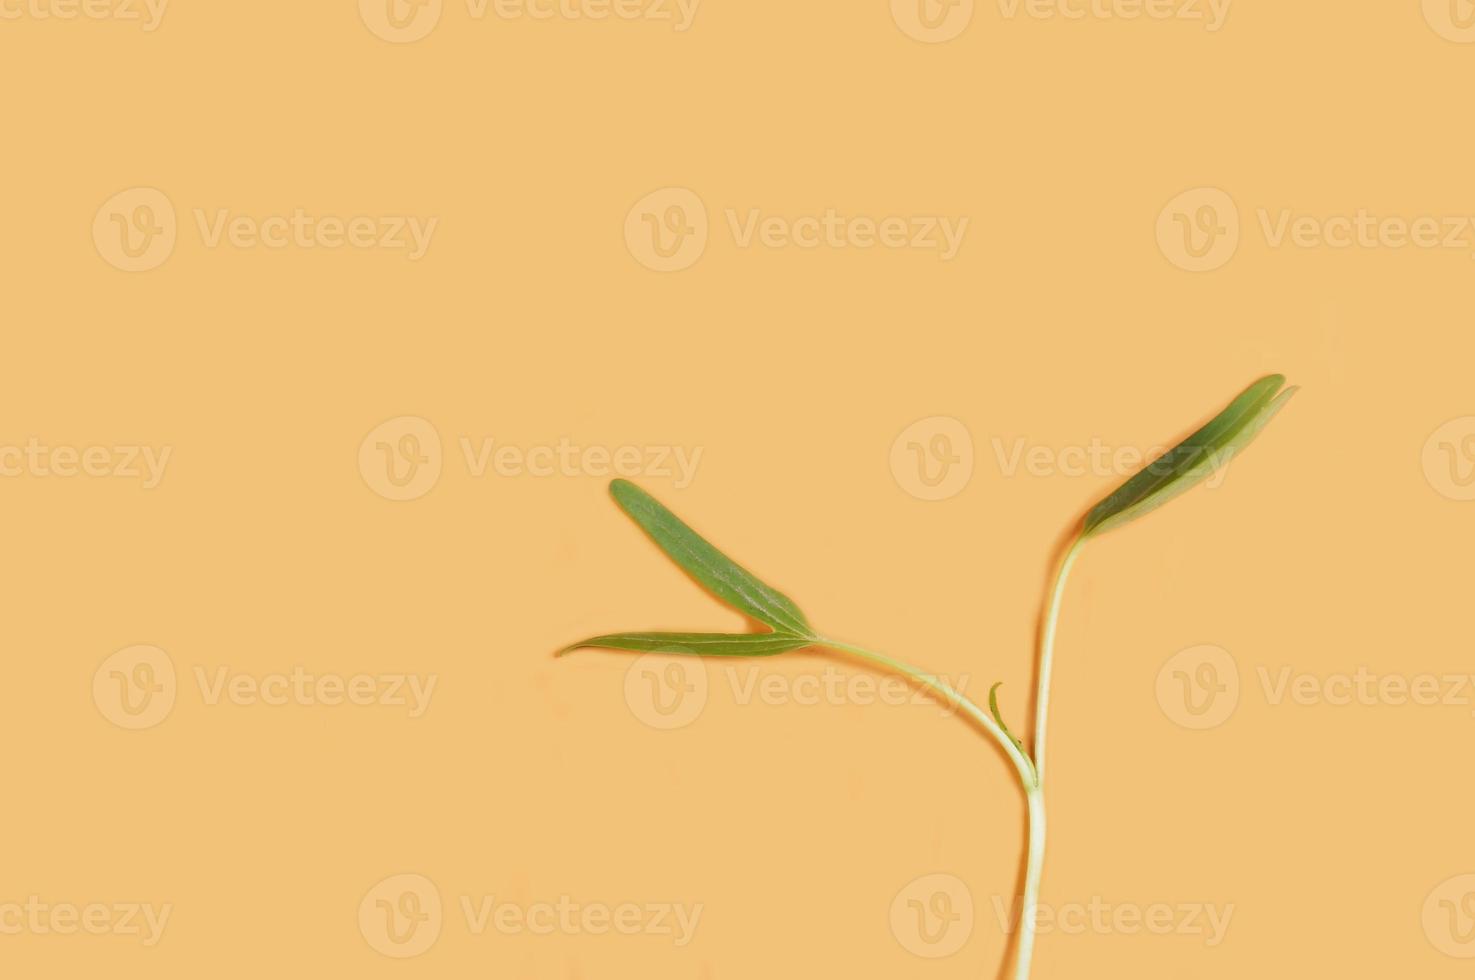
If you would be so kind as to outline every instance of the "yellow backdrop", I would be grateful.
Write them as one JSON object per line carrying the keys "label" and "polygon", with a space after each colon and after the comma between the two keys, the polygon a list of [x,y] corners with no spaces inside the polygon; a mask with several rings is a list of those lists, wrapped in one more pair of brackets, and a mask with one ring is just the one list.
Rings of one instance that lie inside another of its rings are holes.
{"label": "yellow backdrop", "polygon": [[1025,731],[1035,623],[1050,561],[1070,523],[1140,463],[1272,370],[1304,388],[1256,445],[1208,486],[1087,548],[1065,599],[1052,716],[1051,829],[1036,977],[1467,976],[1475,949],[1469,553],[1475,541],[1475,418],[1469,300],[1475,250],[1467,103],[1475,24],[1462,0],[1353,5],[1192,0],[746,0],[352,0],[219,4],[132,0],[0,0],[6,367],[0,402],[7,682],[0,686],[0,729],[8,746],[0,882],[0,974],[18,977],[994,977],[1011,927],[1025,815],[1011,769],[975,731],[881,676],[817,654],[732,665],[552,651],[596,631],[742,626],[666,561],[607,498],[610,477],[631,477],[800,604],[823,630],[930,667],[981,700],[997,680],[1005,719]]}

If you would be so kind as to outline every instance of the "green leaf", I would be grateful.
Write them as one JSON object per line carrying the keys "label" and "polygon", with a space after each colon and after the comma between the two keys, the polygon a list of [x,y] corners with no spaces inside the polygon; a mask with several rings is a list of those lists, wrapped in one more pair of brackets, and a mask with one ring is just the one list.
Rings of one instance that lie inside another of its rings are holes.
{"label": "green leaf", "polygon": [[812,637],[812,631],[805,616],[788,597],[768,586],[723,554],[642,489],[627,481],[618,479],[611,482],[610,492],[619,506],[642,527],[662,550],[712,594],[734,608],[782,633],[802,637]]}
{"label": "green leaf", "polygon": [[777,633],[761,634],[730,634],[637,632],[605,635],[584,640],[560,651],[559,656],[577,649],[594,647],[629,651],[711,656],[763,657],[776,655],[809,646],[814,642],[812,638]]}
{"label": "green leaf", "polygon": [[999,727],[1021,753],[1024,753],[1024,747],[1021,741],[1010,732],[1000,713],[997,702],[996,693],[1002,682],[996,682],[990,690],[988,698],[990,711]]}
{"label": "green leaf", "polygon": [[1229,464],[1234,455],[1252,440],[1298,389],[1293,387],[1280,391],[1286,378],[1278,374],[1265,377],[1250,386],[1209,422],[1173,449],[1148,465],[1092,509],[1085,518],[1083,536],[1100,533],[1125,524],[1157,508],[1201,482],[1218,469]]}

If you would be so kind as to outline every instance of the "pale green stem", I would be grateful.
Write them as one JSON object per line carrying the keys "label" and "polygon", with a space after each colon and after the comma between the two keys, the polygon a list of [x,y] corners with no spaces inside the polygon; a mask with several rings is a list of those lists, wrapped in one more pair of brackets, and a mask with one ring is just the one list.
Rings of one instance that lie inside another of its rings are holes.
{"label": "pale green stem", "polygon": [[956,705],[986,730],[999,744],[1014,765],[1027,792],[1036,785],[1036,773],[1030,761],[989,714],[944,680],[921,669],[876,652],[828,638],[816,638],[817,645],[852,654],[886,667],[891,670],[909,677],[945,698],[948,703]]}
{"label": "pale green stem", "polygon": [[961,693],[939,678],[917,668],[876,652],[822,637],[816,641],[818,645],[853,654],[914,679],[961,708],[984,728],[998,742],[1017,770],[1028,801],[1028,824],[1026,872],[1026,889],[1021,914],[1016,973],[1017,980],[1027,980],[1034,939],[1033,907],[1037,900],[1040,871],[1044,850],[1045,820],[1043,802],[1036,770],[1028,758],[994,719]]}
{"label": "pale green stem", "polygon": [[1062,559],[1051,589],[1041,641],[1038,680],[1035,702],[1035,735],[1032,748],[1036,780],[1033,787],[1027,787],[1029,824],[1024,892],[1020,911],[1015,980],[1027,980],[1031,969],[1036,930],[1037,910],[1046,839],[1046,816],[1044,796],[1045,757],[1050,685],[1054,647],[1060,609],[1069,573],[1086,539],[1081,535],[1073,541]]}
{"label": "pale green stem", "polygon": [[1036,786],[1027,790],[1028,812],[1027,852],[1025,884],[1019,915],[1015,978],[1019,980],[1027,980],[1030,972],[1036,931],[1036,913],[1046,840],[1046,815],[1042,788]]}
{"label": "pale green stem", "polygon": [[1045,768],[1046,742],[1050,684],[1053,662],[1053,653],[1059,614],[1068,575],[1086,539],[1081,535],[1074,540],[1061,561],[1052,587],[1042,635],[1035,707],[1035,731],[1032,752],[1039,785],[1043,783]]}
{"label": "pale green stem", "polygon": [[1085,541],[1083,536],[1074,540],[1062,559],[1050,592],[1041,642],[1038,681],[1035,703],[1035,733],[1032,761],[989,714],[942,679],[913,666],[876,652],[828,638],[817,638],[817,645],[853,654],[911,678],[958,706],[989,733],[997,741],[1017,770],[1026,793],[1028,810],[1027,849],[1024,891],[1019,912],[1015,980],[1027,980],[1031,969],[1036,930],[1037,911],[1046,840],[1046,815],[1043,791],[1044,762],[1053,651],[1060,609],[1068,575]]}

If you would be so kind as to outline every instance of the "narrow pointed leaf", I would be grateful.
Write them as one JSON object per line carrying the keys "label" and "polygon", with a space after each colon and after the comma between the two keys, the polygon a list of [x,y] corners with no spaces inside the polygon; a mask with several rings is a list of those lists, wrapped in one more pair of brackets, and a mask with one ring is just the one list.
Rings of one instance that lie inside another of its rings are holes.
{"label": "narrow pointed leaf", "polygon": [[1293,387],[1280,391],[1285,379],[1279,374],[1265,377],[1250,386],[1209,422],[1173,449],[1149,464],[1091,510],[1085,519],[1083,534],[1096,534],[1120,526],[1146,514],[1193,487],[1224,466],[1255,437],[1298,389]]}
{"label": "narrow pointed leaf", "polygon": [[1020,751],[1024,752],[1024,747],[1021,741],[1011,733],[1001,715],[998,707],[996,693],[1002,682],[996,682],[990,690],[988,698],[990,711],[999,727]]}
{"label": "narrow pointed leaf", "polygon": [[560,655],[582,648],[596,648],[704,656],[765,657],[792,651],[811,645],[812,638],[777,633],[759,634],[734,634],[636,632],[605,635],[584,640],[560,651]]}
{"label": "narrow pointed leaf", "polygon": [[624,479],[611,482],[611,494],[622,509],[643,528],[662,550],[713,595],[744,614],[772,627],[778,632],[799,636],[811,636],[811,629],[804,615],[789,598],[761,581],[737,564],[708,542],[642,489]]}

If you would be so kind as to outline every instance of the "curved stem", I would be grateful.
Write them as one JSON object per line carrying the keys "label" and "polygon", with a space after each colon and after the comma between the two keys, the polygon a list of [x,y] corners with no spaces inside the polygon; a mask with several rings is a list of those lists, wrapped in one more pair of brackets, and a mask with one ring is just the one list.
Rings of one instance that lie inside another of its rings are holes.
{"label": "curved stem", "polygon": [[1027,792],[1029,819],[1025,887],[1019,914],[1019,918],[1015,978],[1019,980],[1027,980],[1030,972],[1036,929],[1038,897],[1046,841],[1046,818],[1042,789],[1038,786]]}
{"label": "curved stem", "polygon": [[1032,752],[1038,785],[1043,785],[1045,766],[1047,726],[1054,645],[1060,608],[1068,575],[1086,539],[1079,535],[1072,543],[1061,561],[1052,587],[1041,640],[1038,680],[1035,702],[1035,731]]}
{"label": "curved stem", "polygon": [[816,638],[817,645],[853,654],[912,678],[960,707],[996,740],[1017,769],[1027,797],[1028,819],[1024,891],[1021,900],[1015,962],[1015,980],[1027,980],[1031,969],[1036,932],[1037,910],[1046,844],[1046,815],[1044,797],[1044,769],[1050,686],[1054,647],[1060,610],[1069,573],[1086,539],[1083,535],[1075,538],[1062,558],[1050,590],[1040,648],[1038,680],[1035,701],[1035,729],[1032,759],[1021,750],[995,720],[960,692],[939,678],[910,665],[870,650],[826,638]]}
{"label": "curved stem", "polygon": [[957,705],[988,732],[997,741],[1017,770],[1026,793],[1037,786],[1036,768],[988,713],[945,681],[921,669],[874,651],[820,636],[815,641],[817,645],[852,654],[881,665],[909,677],[944,697],[948,703]]}
{"label": "curved stem", "polygon": [[1035,701],[1035,734],[1032,748],[1036,779],[1035,785],[1027,791],[1029,824],[1024,892],[1021,901],[1015,975],[1016,980],[1027,980],[1031,968],[1036,929],[1038,900],[1044,860],[1046,835],[1046,814],[1044,798],[1045,758],[1050,686],[1054,647],[1060,609],[1069,573],[1086,539],[1083,535],[1074,539],[1062,559],[1051,588],[1041,640],[1038,679]]}

